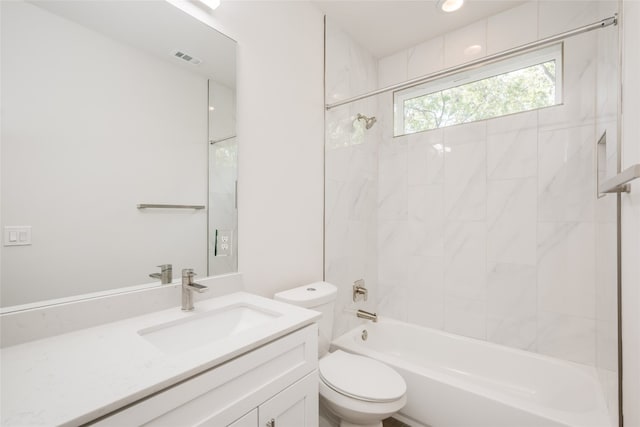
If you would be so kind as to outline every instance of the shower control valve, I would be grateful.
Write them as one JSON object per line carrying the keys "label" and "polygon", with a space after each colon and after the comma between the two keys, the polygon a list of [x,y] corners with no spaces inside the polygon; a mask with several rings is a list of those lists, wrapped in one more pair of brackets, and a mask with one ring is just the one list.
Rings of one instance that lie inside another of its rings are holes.
{"label": "shower control valve", "polygon": [[355,280],[353,287],[353,297],[352,295],[353,302],[358,302],[356,301],[362,300],[367,301],[368,295],[368,290],[366,289],[364,279],[360,279],[356,281]]}

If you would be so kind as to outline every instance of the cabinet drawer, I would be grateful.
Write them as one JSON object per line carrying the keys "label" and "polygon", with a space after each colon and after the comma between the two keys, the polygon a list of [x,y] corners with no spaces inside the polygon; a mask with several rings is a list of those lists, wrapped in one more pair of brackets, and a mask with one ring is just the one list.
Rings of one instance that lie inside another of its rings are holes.
{"label": "cabinet drawer", "polygon": [[206,422],[213,422],[217,425],[227,425],[248,412],[259,404],[317,368],[317,326],[314,324],[297,331],[214,368],[197,375],[188,380],[155,394],[98,421],[93,425],[106,426],[138,426],[142,425],[157,426],[194,426]]}
{"label": "cabinet drawer", "polygon": [[276,427],[317,427],[319,418],[319,409],[318,372],[314,372],[290,386],[259,406],[258,411],[258,426],[263,427],[268,425],[272,425]]}

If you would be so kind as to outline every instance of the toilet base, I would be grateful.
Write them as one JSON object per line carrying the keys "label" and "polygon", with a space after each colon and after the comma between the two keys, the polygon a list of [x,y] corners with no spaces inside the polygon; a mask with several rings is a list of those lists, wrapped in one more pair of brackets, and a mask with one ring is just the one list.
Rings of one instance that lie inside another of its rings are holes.
{"label": "toilet base", "polygon": [[403,407],[406,403],[406,394],[400,400],[393,402],[385,402],[372,404],[371,402],[358,401],[343,395],[332,390],[320,379],[320,406],[324,408],[330,414],[338,419],[340,427],[383,427],[382,420],[391,416]]}

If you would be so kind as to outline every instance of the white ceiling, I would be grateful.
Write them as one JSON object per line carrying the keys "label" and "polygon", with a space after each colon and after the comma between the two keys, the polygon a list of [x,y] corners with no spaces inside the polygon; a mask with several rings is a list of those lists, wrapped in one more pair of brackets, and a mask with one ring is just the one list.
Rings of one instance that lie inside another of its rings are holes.
{"label": "white ceiling", "polygon": [[366,48],[377,58],[386,56],[452,30],[460,28],[476,21],[524,3],[524,0],[467,0],[461,9],[452,13],[445,13],[437,10],[435,0],[314,0],[314,4],[327,15],[327,19],[331,20],[346,32],[362,46]]}

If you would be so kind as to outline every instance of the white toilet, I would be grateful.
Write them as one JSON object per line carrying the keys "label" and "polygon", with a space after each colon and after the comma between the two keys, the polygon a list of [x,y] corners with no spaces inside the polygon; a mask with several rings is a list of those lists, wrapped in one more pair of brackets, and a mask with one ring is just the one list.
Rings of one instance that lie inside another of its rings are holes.
{"label": "white toilet", "polygon": [[340,427],[382,427],[382,420],[400,410],[406,403],[406,384],[403,378],[391,368],[381,362],[362,356],[352,354],[339,350],[332,353],[328,352],[332,336],[334,305],[337,294],[337,287],[326,282],[317,282],[278,293],[273,299],[321,312],[322,316],[319,322],[319,383],[320,401],[331,412],[340,418]]}

